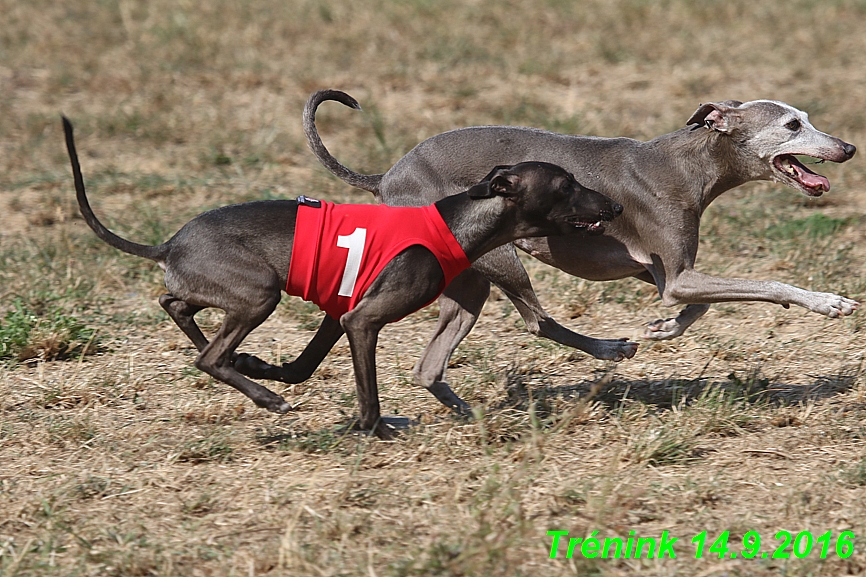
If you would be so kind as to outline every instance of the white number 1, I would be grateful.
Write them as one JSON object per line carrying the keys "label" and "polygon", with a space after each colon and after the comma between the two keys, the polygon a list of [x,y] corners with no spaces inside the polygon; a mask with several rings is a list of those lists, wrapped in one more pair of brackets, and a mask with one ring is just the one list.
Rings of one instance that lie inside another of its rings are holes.
{"label": "white number 1", "polygon": [[360,268],[362,256],[364,251],[366,236],[366,228],[357,228],[350,235],[337,237],[337,247],[349,249],[340,287],[338,293],[339,296],[351,297],[353,295]]}

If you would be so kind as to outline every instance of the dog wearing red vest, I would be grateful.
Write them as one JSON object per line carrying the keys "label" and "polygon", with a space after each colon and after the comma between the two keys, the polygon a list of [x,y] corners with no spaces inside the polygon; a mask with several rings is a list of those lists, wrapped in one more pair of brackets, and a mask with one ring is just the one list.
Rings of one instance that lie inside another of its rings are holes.
{"label": "dog wearing red vest", "polygon": [[[237,389],[259,406],[279,414],[292,409],[282,397],[246,377],[294,383],[308,379],[344,332],[348,337],[353,361],[360,414],[358,427],[388,439],[394,431],[381,420],[376,377],[375,350],[380,328],[432,303],[453,278],[486,252],[519,238],[580,233],[597,235],[623,208],[605,196],[580,185],[570,173],[555,165],[535,161],[497,167],[481,182],[463,193],[445,198],[428,207],[414,208],[362,205],[336,205],[312,199],[257,201],[223,207],[198,215],[161,246],[142,245],[118,237],[98,221],[89,205],[68,119],[62,119],[81,214],[100,239],[119,250],[155,261],[164,271],[167,291],[158,301],[200,352],[194,366]],[[317,334],[295,361],[274,367],[251,355],[234,353],[244,338],[274,311],[284,290],[317,303],[327,313]],[[209,306],[225,310],[224,321],[209,342],[194,320],[194,315]]]}

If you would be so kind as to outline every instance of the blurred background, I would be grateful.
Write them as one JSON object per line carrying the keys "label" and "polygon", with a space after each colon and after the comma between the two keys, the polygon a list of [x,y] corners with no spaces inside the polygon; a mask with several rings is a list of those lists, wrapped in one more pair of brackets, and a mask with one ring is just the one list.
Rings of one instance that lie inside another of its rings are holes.
{"label": "blurred background", "polygon": [[[474,124],[521,124],[565,132],[648,139],[680,127],[701,102],[729,99],[780,99],[808,112],[817,128],[855,143],[865,141],[864,70],[866,63],[866,4],[861,0],[726,1],[648,0],[468,0],[421,0],[342,2],[338,0],[234,1],[63,2],[3,0],[0,36],[0,179],[3,189],[5,235],[11,231],[6,219],[35,210],[28,202],[34,179],[43,187],[67,178],[58,117],[63,112],[75,122],[83,150],[90,150],[84,173],[91,178],[131,178],[159,174],[163,179],[232,178],[246,190],[281,187],[301,190],[323,186],[320,170],[305,147],[299,119],[304,100],[314,89],[339,88],[355,96],[366,110],[363,115],[330,103],[321,109],[320,133],[339,160],[360,171],[382,172],[420,140],[444,130]],[[831,173],[832,182],[844,189],[863,181],[857,160]]]}

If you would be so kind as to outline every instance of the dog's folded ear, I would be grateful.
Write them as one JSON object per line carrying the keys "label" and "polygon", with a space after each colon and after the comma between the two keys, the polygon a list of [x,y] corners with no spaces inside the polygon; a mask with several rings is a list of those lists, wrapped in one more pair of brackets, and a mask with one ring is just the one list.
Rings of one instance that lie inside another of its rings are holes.
{"label": "dog's folded ear", "polygon": [[484,181],[480,183],[473,186],[466,191],[469,197],[473,199],[491,198],[496,194],[491,190],[489,181]]}
{"label": "dog's folded ear", "polygon": [[472,199],[486,198],[490,198],[497,195],[508,196],[514,193],[514,187],[517,177],[508,171],[513,167],[509,165],[500,165],[495,168],[479,183],[468,189],[467,193]]}
{"label": "dog's folded ear", "polygon": [[739,117],[739,113],[735,110],[743,103],[734,99],[720,102],[702,104],[694,114],[689,119],[686,124],[691,125],[695,124],[700,125],[704,125],[708,128],[720,132],[731,132]]}

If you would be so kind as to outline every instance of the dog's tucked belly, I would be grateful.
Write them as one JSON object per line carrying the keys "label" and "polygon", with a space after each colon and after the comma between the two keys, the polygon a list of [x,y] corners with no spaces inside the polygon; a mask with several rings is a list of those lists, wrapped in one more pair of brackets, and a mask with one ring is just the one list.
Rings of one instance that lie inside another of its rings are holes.
{"label": "dog's tucked belly", "polygon": [[313,302],[336,320],[355,307],[384,267],[399,253],[413,245],[425,246],[437,259],[445,276],[440,292],[456,276],[471,265],[464,252],[443,220],[435,206],[417,207],[394,207],[382,205],[343,205],[314,200],[311,204],[299,203],[286,292]]}
{"label": "dog's tucked belly", "polygon": [[607,235],[595,237],[549,237],[520,239],[513,243],[518,247],[534,257],[569,274],[589,280],[598,281],[614,280],[633,276],[646,271],[646,267],[632,257],[624,244],[612,237]]}

